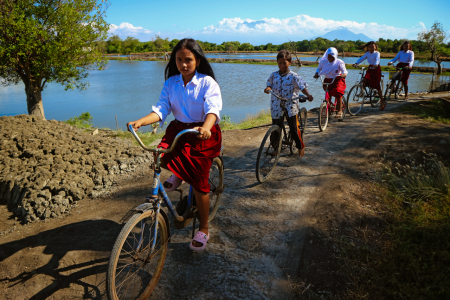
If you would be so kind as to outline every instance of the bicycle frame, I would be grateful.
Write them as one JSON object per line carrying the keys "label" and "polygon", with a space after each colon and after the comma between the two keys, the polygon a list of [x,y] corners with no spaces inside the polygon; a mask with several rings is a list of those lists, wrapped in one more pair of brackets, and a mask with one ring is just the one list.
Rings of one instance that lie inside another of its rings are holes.
{"label": "bicycle frame", "polygon": [[[142,148],[148,151],[156,153],[157,155],[151,193],[151,197],[147,197],[148,203],[145,203],[137,207],[136,210],[144,212],[153,208],[157,216],[161,211],[161,199],[158,198],[159,194],[167,206],[170,213],[177,221],[181,222],[185,220],[185,217],[178,214],[166,192],[160,180],[160,176],[161,170],[160,166],[161,154],[171,152],[174,148],[180,137],[185,134],[192,133],[199,134],[198,130],[190,129],[184,130],[178,133],[169,149],[155,148],[150,148],[144,145],[136,133],[131,125],[129,125],[129,129]],[[190,185],[188,197],[188,206],[189,208],[192,202],[193,187]],[[158,218],[156,218],[153,234],[157,237]],[[156,245],[156,238],[152,243],[151,254]]]}
{"label": "bicycle frame", "polygon": [[[327,103],[327,110],[331,112],[332,112],[331,107],[333,104],[331,100],[331,96],[329,96],[328,91],[329,86],[334,83],[335,79],[339,76],[334,77],[331,83],[324,83],[323,76],[320,76],[321,81],[323,85],[326,85],[325,96],[325,100],[323,101]],[[343,109],[346,107],[341,98],[342,104],[341,102],[342,106],[341,109]],[[337,101],[336,96],[334,105],[336,108]],[[332,110],[335,111],[335,110],[336,109]]]}

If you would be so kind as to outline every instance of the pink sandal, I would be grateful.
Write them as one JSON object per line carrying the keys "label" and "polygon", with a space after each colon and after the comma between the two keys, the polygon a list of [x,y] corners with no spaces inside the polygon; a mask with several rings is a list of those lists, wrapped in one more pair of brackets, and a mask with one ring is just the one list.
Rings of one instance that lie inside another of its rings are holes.
{"label": "pink sandal", "polygon": [[[171,175],[164,183],[164,187],[166,192],[170,192],[176,190],[180,185],[184,183],[184,181],[176,176],[177,175]],[[169,183],[173,186],[169,187],[166,187],[166,183]]]}
{"label": "pink sandal", "polygon": [[[195,251],[201,251],[205,250],[207,243],[209,239],[209,232],[207,236],[204,232],[198,230],[190,244],[190,248]],[[202,246],[198,247],[196,247],[193,245],[193,241],[195,241],[199,243],[202,243]]]}

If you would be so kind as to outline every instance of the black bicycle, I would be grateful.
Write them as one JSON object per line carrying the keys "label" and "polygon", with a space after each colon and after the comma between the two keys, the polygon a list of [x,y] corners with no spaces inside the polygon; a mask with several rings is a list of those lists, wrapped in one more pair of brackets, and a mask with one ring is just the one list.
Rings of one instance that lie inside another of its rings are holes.
{"label": "black bicycle", "polygon": [[[270,91],[272,95],[279,99],[283,112],[283,126],[273,125],[270,127],[263,139],[257,155],[256,166],[256,178],[261,183],[267,180],[273,172],[279,158],[281,151],[286,148],[290,148],[290,154],[296,152],[295,142],[292,138],[287,120],[288,118],[288,113],[285,105],[286,101],[299,99],[299,102],[306,102],[307,97],[302,95],[292,99],[286,99],[279,96]],[[301,107],[297,115],[297,125],[299,132],[300,130],[302,140],[304,141],[304,134],[307,122],[307,108]],[[278,133],[273,135],[274,132]]]}
{"label": "black bicycle", "polygon": [[[347,99],[347,111],[351,116],[355,116],[361,111],[363,106],[366,101],[370,102],[371,106],[375,107],[379,104],[380,100],[380,96],[377,91],[370,87],[365,86],[364,81],[365,83],[364,76],[365,78],[366,68],[364,67],[358,67],[362,70],[360,71],[361,76],[350,90]],[[381,91],[384,87],[384,83],[383,81],[384,75],[381,75]]]}

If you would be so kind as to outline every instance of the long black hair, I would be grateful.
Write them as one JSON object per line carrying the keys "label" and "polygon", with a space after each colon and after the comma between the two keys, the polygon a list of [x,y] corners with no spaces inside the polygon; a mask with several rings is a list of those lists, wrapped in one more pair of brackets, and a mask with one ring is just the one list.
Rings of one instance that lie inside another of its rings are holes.
{"label": "long black hair", "polygon": [[169,62],[165,69],[165,80],[166,80],[173,76],[180,74],[180,72],[177,67],[176,62],[176,53],[181,49],[187,49],[193,53],[196,59],[200,61],[200,63],[197,68],[197,72],[207,75],[211,77],[216,80],[211,66],[206,58],[204,53],[199,44],[193,39],[187,38],[180,40],[173,50],[171,54]]}
{"label": "long black hair", "polygon": [[403,51],[406,52],[403,48],[406,43],[408,46],[408,50],[411,50],[412,52],[413,49],[410,41],[406,40],[406,42],[405,40],[401,46],[400,45],[399,51]]}

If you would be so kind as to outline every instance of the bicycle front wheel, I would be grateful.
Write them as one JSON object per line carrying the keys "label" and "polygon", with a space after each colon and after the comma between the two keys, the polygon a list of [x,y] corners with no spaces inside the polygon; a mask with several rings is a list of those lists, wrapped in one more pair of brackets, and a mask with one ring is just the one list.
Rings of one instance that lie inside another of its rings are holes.
{"label": "bicycle front wheel", "polygon": [[384,94],[384,98],[386,103],[390,100],[391,100],[392,91],[391,88],[393,84],[391,83],[393,82],[389,83],[386,87],[385,93]]}
{"label": "bicycle front wheel", "polygon": [[275,168],[280,155],[282,140],[282,129],[277,125],[273,125],[267,132],[262,142],[258,152],[256,163],[256,175],[258,182],[262,183],[268,179],[273,172]]}
{"label": "bicycle front wheel", "polygon": [[395,99],[399,99],[400,95],[403,91],[404,87],[403,84],[404,83],[400,81],[397,86],[397,87],[395,91]]}
{"label": "bicycle front wheel", "polygon": [[351,89],[348,95],[346,104],[347,106],[347,110],[351,116],[356,116],[362,109],[364,102],[365,93],[365,89],[360,85],[356,85],[351,88]]}
{"label": "bicycle front wheel", "polygon": [[307,117],[308,113],[306,108],[302,107],[298,115],[298,121],[299,129],[301,133],[301,137],[304,142],[304,135],[306,130],[307,122]]}
{"label": "bicycle front wheel", "polygon": [[325,102],[321,104],[321,105],[319,108],[319,115],[318,120],[320,132],[326,130],[328,123],[329,111],[328,113],[327,103]]}
{"label": "bicycle front wheel", "polygon": [[224,174],[224,169],[222,161],[219,157],[214,158],[214,159],[210,169],[209,176],[209,183],[211,187],[211,190],[209,194],[210,203],[209,208],[209,213],[208,222],[211,222],[215,215],[218,209],[224,186],[223,184]]}
{"label": "bicycle front wheel", "polygon": [[[116,240],[109,260],[106,280],[108,297],[110,300],[129,299],[133,299],[143,300],[148,298],[154,290],[162,272],[167,251],[168,232],[167,225],[161,214],[155,215],[155,211],[146,211],[148,212],[134,214],[124,226]],[[157,220],[157,229],[155,237],[155,232],[156,218]],[[155,245],[152,250],[153,243]]]}

